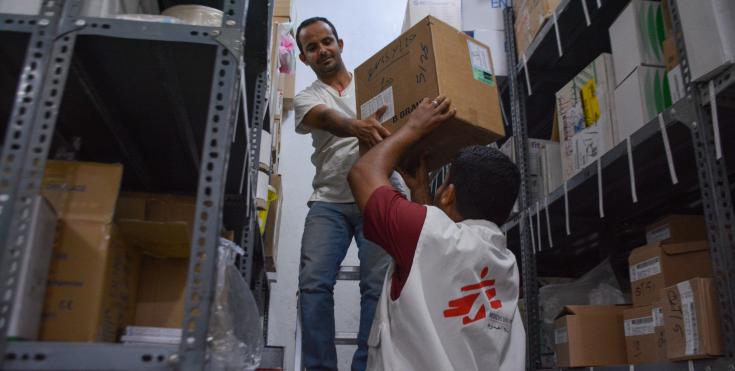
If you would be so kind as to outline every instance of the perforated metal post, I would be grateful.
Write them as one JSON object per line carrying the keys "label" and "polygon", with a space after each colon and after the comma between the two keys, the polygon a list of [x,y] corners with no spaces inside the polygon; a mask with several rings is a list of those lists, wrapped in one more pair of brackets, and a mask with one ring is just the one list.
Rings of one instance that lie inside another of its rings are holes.
{"label": "perforated metal post", "polygon": [[37,22],[30,38],[29,46],[20,78],[0,162],[0,241],[3,251],[0,269],[0,354],[4,354],[10,314],[19,277],[21,258],[27,243],[30,239],[31,209],[34,198],[38,193],[52,137],[61,96],[63,91],[74,42],[73,37],[63,37],[55,41],[56,32],[61,19],[64,1],[44,1],[41,8],[42,18]]}
{"label": "perforated metal post", "polygon": [[[206,130],[201,159],[190,261],[187,280],[185,316],[182,328],[182,341],[179,348],[182,370],[200,370],[205,368],[209,319],[215,292],[217,249],[219,241],[224,195],[224,189],[229,153],[236,121],[238,91],[241,87],[238,64],[242,56],[233,54],[226,46],[222,45],[217,48],[211,88]],[[242,30],[245,17],[245,0],[229,0],[224,2],[223,26]],[[232,33],[239,35],[240,39],[231,41],[242,43],[242,34]]]}
{"label": "perforated metal post", "polygon": [[725,355],[732,359],[735,355],[735,221],[731,192],[726,165],[724,159],[718,160],[715,151],[714,134],[711,113],[701,105],[702,92],[707,90],[706,84],[692,82],[688,56],[686,52],[685,38],[676,1],[670,1],[669,5],[686,93],[691,97],[696,114],[691,125],[696,164],[702,198],[702,203],[707,229],[713,266],[713,270],[721,316],[725,343]]}
{"label": "perforated metal post", "polygon": [[[526,94],[523,84],[519,80],[516,67],[517,63],[514,28],[514,9],[508,6],[504,13],[506,29],[507,60],[509,68],[509,81],[513,135],[515,139],[516,163],[520,171],[521,179],[521,184],[519,196],[519,207],[521,212],[528,211],[530,204],[530,197],[528,161],[529,156],[528,135],[526,123],[526,108],[525,104]],[[523,290],[526,309],[527,339],[527,359],[526,366],[527,370],[535,370],[540,367],[540,332],[538,308],[538,295],[536,261],[532,249],[531,232],[528,218],[520,217],[520,232]]]}

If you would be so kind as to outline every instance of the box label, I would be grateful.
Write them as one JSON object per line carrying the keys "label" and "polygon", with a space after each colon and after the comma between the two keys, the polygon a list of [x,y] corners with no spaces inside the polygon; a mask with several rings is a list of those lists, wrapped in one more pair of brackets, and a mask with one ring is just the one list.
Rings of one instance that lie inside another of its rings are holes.
{"label": "box label", "polygon": [[395,116],[393,91],[392,86],[390,86],[377,95],[361,105],[361,117],[363,120],[374,114],[382,106],[387,106],[387,110],[380,119],[382,124]]}
{"label": "box label", "polygon": [[561,327],[563,328],[559,328],[555,329],[555,344],[561,344],[568,343],[568,332],[566,327]]}
{"label": "box label", "polygon": [[472,66],[473,74],[474,79],[482,82],[490,86],[495,86],[495,84],[490,57],[490,56],[487,48],[471,40],[467,40],[468,49],[469,49],[470,62]]}
{"label": "box label", "polygon": [[664,325],[664,319],[663,308],[661,307],[654,307],[652,310],[652,314],[654,321],[654,327],[663,327]]}
{"label": "box label", "polygon": [[648,335],[654,333],[654,317],[643,317],[639,318],[625,320],[624,324],[625,330],[625,336],[628,337]]}
{"label": "box label", "polygon": [[671,231],[668,224],[653,229],[646,234],[646,239],[649,244],[656,242],[662,241],[671,238]]}
{"label": "box label", "polygon": [[683,98],[686,94],[683,81],[683,77],[680,66],[677,65],[676,67],[667,72],[667,76],[671,97],[672,102],[676,102]]}
{"label": "box label", "polygon": [[685,354],[688,356],[698,354],[700,350],[699,347],[699,333],[695,306],[693,292],[689,281],[684,281],[676,285],[681,299],[685,336]]}
{"label": "box label", "polygon": [[597,89],[595,79],[591,79],[582,86],[580,91],[582,99],[585,123],[585,127],[589,127],[595,125],[601,116],[600,111],[600,107],[596,92]]}
{"label": "box label", "polygon": [[653,276],[661,273],[661,266],[659,257],[655,257],[636,264],[630,268],[630,276],[631,282],[633,282]]}

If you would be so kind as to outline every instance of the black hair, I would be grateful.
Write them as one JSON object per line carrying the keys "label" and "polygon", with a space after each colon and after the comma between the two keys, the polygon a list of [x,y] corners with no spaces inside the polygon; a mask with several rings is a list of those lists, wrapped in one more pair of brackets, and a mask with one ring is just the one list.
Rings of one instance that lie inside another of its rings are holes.
{"label": "black hair", "polygon": [[302,28],[310,25],[317,22],[323,22],[327,24],[331,29],[332,33],[337,41],[339,39],[338,34],[336,29],[334,25],[327,19],[323,17],[313,17],[305,20],[298,26],[296,33],[296,40],[299,51],[303,54],[302,46],[300,38],[300,32]]}
{"label": "black hair", "polygon": [[466,219],[481,219],[488,220],[498,225],[502,225],[508,217],[519,193],[520,175],[518,168],[509,158],[500,151],[494,148],[476,145],[462,149],[451,164],[448,182],[455,186],[457,211]]}

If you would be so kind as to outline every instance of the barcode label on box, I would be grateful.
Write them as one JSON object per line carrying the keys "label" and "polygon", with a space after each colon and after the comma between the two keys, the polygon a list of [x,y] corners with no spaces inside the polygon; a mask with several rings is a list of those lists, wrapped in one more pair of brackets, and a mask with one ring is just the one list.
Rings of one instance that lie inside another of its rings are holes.
{"label": "barcode label on box", "polygon": [[677,284],[677,289],[680,295],[685,335],[685,355],[694,355],[699,353],[699,333],[695,306],[693,292],[689,281],[685,281]]}
{"label": "barcode label on box", "polygon": [[663,308],[661,307],[654,307],[652,310],[652,315],[654,319],[654,327],[663,327],[664,325],[664,321]]}
{"label": "barcode label on box", "polygon": [[495,86],[492,66],[488,48],[472,40],[467,39],[467,43],[473,72],[473,77],[477,80],[485,83],[491,86]]}
{"label": "barcode label on box", "polygon": [[646,238],[648,244],[669,239],[671,236],[671,231],[668,224],[661,226],[656,228],[646,233]]}
{"label": "barcode label on box", "polygon": [[630,268],[630,276],[631,282],[634,282],[661,273],[661,266],[659,257],[655,257],[637,264],[636,264]]}
{"label": "barcode label on box", "polygon": [[391,85],[389,87],[377,95],[361,105],[361,118],[364,120],[375,113],[380,108],[385,105],[388,108],[379,121],[383,123],[395,116],[393,91]]}
{"label": "barcode label on box", "polygon": [[625,328],[625,337],[637,336],[641,336],[655,333],[654,332],[654,317],[643,317],[639,318],[625,320],[624,324]]}
{"label": "barcode label on box", "polygon": [[568,343],[568,332],[566,327],[561,327],[563,328],[559,328],[555,329],[555,344],[561,344]]}

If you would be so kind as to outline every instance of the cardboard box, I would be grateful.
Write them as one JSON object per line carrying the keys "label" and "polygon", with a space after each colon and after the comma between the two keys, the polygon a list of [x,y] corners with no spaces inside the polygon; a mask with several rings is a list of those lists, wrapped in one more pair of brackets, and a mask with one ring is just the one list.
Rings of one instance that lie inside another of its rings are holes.
{"label": "cardboard box", "polygon": [[621,13],[609,29],[616,86],[622,84],[637,67],[642,65],[660,67],[664,67],[663,42],[666,37],[663,21],[663,16],[661,3],[657,1],[633,0]]}
{"label": "cardboard box", "polygon": [[55,236],[57,217],[50,203],[42,196],[37,196],[32,200],[28,237],[21,251],[18,267],[18,279],[13,301],[14,303],[8,320],[7,337],[12,339],[37,340],[39,333],[43,308],[43,301],[46,290],[50,263]]}
{"label": "cardboard box", "polygon": [[668,243],[658,242],[640,247],[632,251],[629,257],[629,269],[633,304],[637,307],[651,304],[661,298],[661,289],[681,281],[696,277],[712,277],[711,259],[708,245],[706,241],[694,241],[696,242]]}
{"label": "cardboard box", "polygon": [[521,0],[514,5],[516,18],[514,27],[515,31],[517,49],[519,56],[525,53],[548,18],[550,18],[560,2],[560,0]]}
{"label": "cardboard box", "polygon": [[703,0],[699,1],[681,0],[675,0],[680,14],[689,65],[692,81],[699,81],[706,80],[730,65],[735,61],[735,2],[728,0]]}
{"label": "cardboard box", "polygon": [[663,360],[668,359],[667,354],[667,345],[665,333],[665,319],[663,308],[663,299],[660,299],[653,302],[652,307],[652,313],[654,320],[654,330],[656,338],[656,342],[655,346],[656,350],[656,354],[657,359]]}
{"label": "cardboard box", "polygon": [[114,342],[122,329],[132,321],[132,305],[134,301],[137,272],[139,265],[139,254],[127,245],[111,223],[105,223],[88,221],[60,220],[53,252],[44,305],[40,338],[45,341],[87,341]]}
{"label": "cardboard box", "polygon": [[652,120],[661,112],[672,105],[672,98],[665,68],[661,67],[638,66],[615,90],[615,101],[617,142],[621,142]]}
{"label": "cardboard box", "polygon": [[273,11],[273,17],[283,17],[293,19],[293,4],[292,0],[274,0]]}
{"label": "cardboard box", "polygon": [[283,202],[282,181],[282,176],[279,174],[273,174],[270,179],[270,185],[276,190],[277,198],[273,201],[271,203],[266,221],[265,231],[264,235],[265,253],[266,269],[270,272],[275,272],[278,252],[279,233],[281,217],[281,207]]}
{"label": "cardboard box", "polygon": [[686,215],[670,214],[651,224],[646,227],[646,239],[649,244],[657,242],[668,243],[675,243],[692,241],[707,240],[705,219],[702,215]]}
{"label": "cardboard box", "polygon": [[267,172],[271,170],[272,157],[272,153],[273,137],[268,131],[262,130],[261,133],[261,137],[259,149],[259,168]]}
{"label": "cardboard box", "polygon": [[[505,8],[512,5],[511,0],[461,0],[461,15],[462,27],[466,30],[474,30],[478,29],[497,30],[501,31],[505,30],[504,14],[503,13]],[[487,45],[493,46],[487,43]]]}
{"label": "cardboard box", "polygon": [[260,210],[267,210],[268,188],[270,175],[266,172],[259,169],[258,173],[256,189],[256,207]]}
{"label": "cardboard box", "polygon": [[471,31],[464,31],[470,36],[482,43],[490,47],[493,63],[493,67],[497,76],[508,76],[505,30],[477,29]]}
{"label": "cardboard box", "polygon": [[189,263],[189,258],[158,258],[151,256],[145,256],[142,260],[137,291],[134,325],[143,326],[173,328],[181,328],[184,317],[185,290]]}
{"label": "cardboard box", "polygon": [[624,306],[594,306],[574,305],[565,307],[554,322],[555,340],[555,350],[557,357],[557,367],[582,367],[627,364],[625,339],[623,324],[623,311],[628,307]]}
{"label": "cardboard box", "polygon": [[47,163],[41,188],[41,193],[51,204],[55,210],[59,219],[68,219],[107,222],[112,220],[122,176],[122,165],[85,162],[48,160]]}
{"label": "cardboard box", "polygon": [[610,54],[603,53],[560,90],[556,94],[556,109],[558,120],[558,130],[560,138],[563,180],[567,180],[613,147],[615,140],[615,128],[614,79]]}
{"label": "cardboard box", "polygon": [[424,20],[427,16],[431,16],[442,21],[459,30],[463,29],[462,20],[461,0],[408,0],[403,24],[401,31],[402,33]]}
{"label": "cardboard box", "polygon": [[663,43],[664,63],[667,71],[670,71],[679,65],[679,58],[678,51],[674,37],[671,35],[665,39]]}
{"label": "cardboard box", "polygon": [[724,352],[721,329],[720,315],[714,286],[711,279],[698,277],[666,288],[664,304],[665,326],[667,345],[667,355],[670,360],[677,361],[722,356]]}
{"label": "cardboard box", "polygon": [[358,118],[367,118],[385,103],[389,109],[383,117],[384,124],[391,131],[395,131],[408,120],[409,115],[425,97],[448,96],[457,112],[455,117],[438,128],[411,148],[405,156],[404,168],[413,168],[421,154],[430,149],[428,165],[432,170],[449,162],[462,147],[478,144],[488,144],[504,136],[504,127],[500,112],[498,92],[489,48],[434,17],[427,17],[362,64],[355,71]]}
{"label": "cardboard box", "polygon": [[658,338],[656,332],[656,322],[657,318],[651,305],[627,309],[623,313],[626,347],[627,359],[629,364],[655,363],[664,362],[667,360],[665,347],[659,345]]}
{"label": "cardboard box", "polygon": [[117,204],[118,210],[115,218],[122,234],[129,244],[151,255],[161,257],[187,257],[190,253],[194,219],[196,208],[196,201],[194,197],[159,194],[137,193],[122,193]]}
{"label": "cardboard box", "polygon": [[283,110],[287,112],[294,109],[293,103],[295,95],[295,74],[293,73],[290,74],[280,73],[279,80],[279,89],[282,93],[283,97]]}

